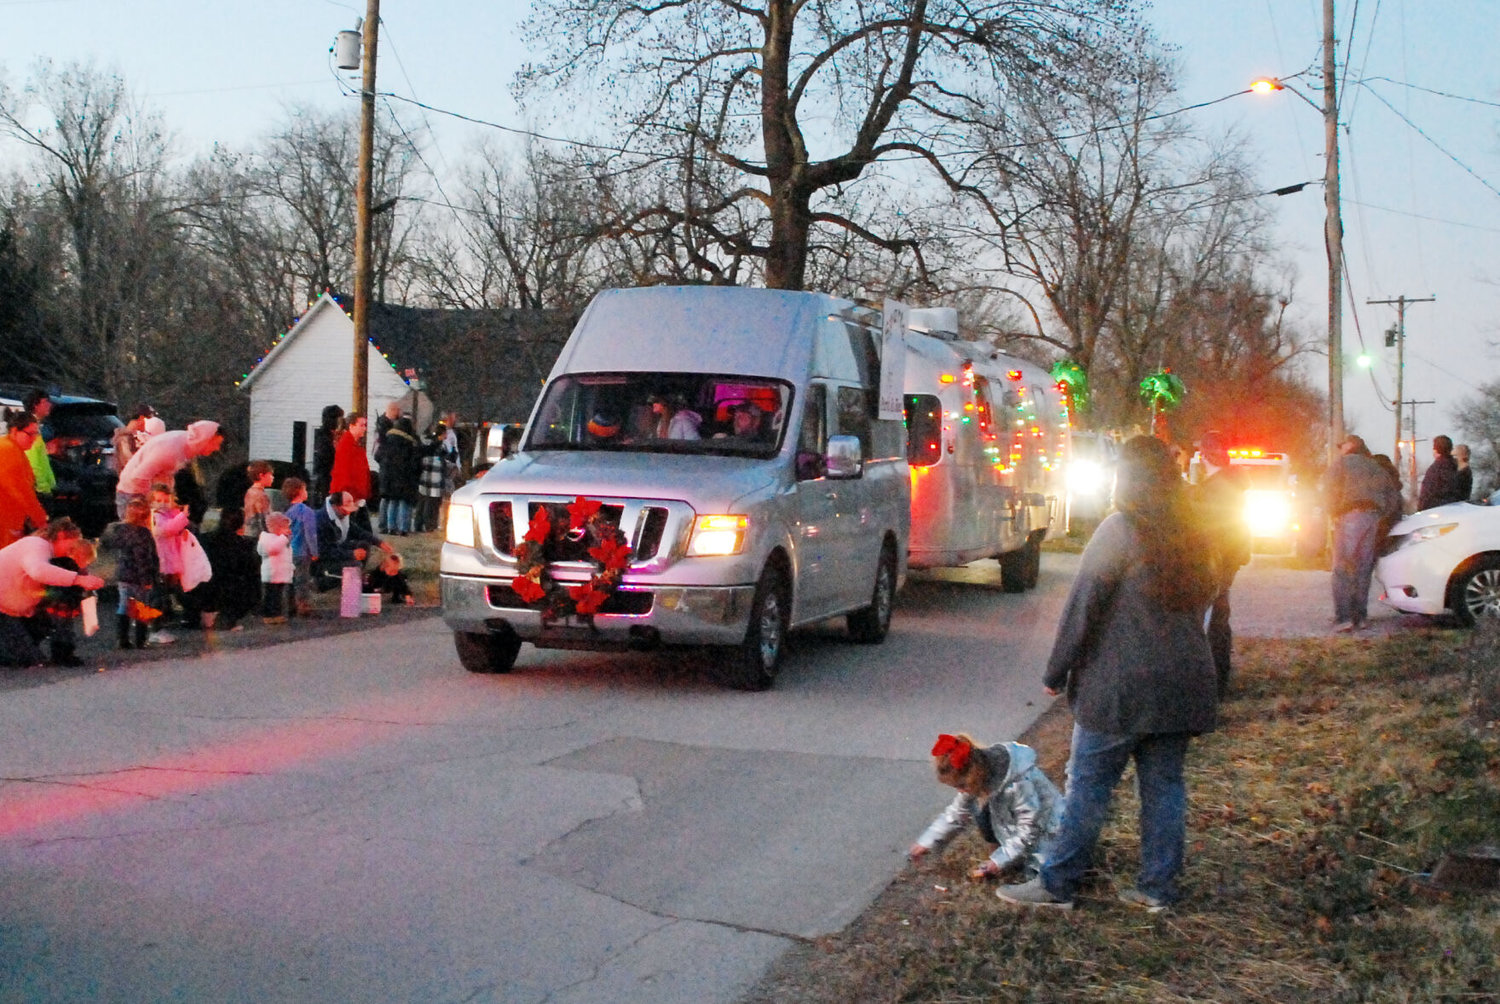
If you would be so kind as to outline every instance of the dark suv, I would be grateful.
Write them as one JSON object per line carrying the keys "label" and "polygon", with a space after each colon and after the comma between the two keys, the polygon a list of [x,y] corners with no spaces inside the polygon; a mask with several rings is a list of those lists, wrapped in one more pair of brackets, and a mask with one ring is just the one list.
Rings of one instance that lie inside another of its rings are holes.
{"label": "dark suv", "polygon": [[[117,475],[113,463],[113,434],[122,424],[114,404],[91,398],[68,395],[52,395],[52,412],[42,424],[42,430],[57,483],[53,495],[43,503],[51,516],[67,516],[73,518],[89,536],[97,536],[107,524],[115,520],[115,490]],[[15,385],[0,385],[0,405],[19,409],[29,388]]]}

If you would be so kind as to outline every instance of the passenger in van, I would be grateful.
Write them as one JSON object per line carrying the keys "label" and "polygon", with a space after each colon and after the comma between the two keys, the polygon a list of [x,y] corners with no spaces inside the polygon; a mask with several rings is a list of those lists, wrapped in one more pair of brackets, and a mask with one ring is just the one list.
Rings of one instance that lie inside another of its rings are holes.
{"label": "passenger in van", "polygon": [[652,417],[651,426],[651,436],[658,439],[697,440],[701,438],[700,429],[703,418],[699,413],[687,408],[685,399],[679,394],[653,394],[649,399]]}
{"label": "passenger in van", "polygon": [[595,413],[586,425],[587,432],[593,441],[608,442],[617,439],[621,431],[621,423],[616,417],[608,412],[602,410]]}
{"label": "passenger in van", "polygon": [[756,403],[746,401],[735,405],[732,411],[730,431],[717,433],[715,438],[733,438],[748,443],[764,443],[767,439],[767,429],[764,413]]}

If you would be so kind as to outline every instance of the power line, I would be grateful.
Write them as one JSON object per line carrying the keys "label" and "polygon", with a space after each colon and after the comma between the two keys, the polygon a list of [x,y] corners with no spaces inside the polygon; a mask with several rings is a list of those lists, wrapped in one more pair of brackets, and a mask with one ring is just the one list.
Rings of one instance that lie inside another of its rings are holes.
{"label": "power line", "polygon": [[1441,145],[1438,141],[1429,135],[1419,126],[1394,106],[1375,90],[1366,85],[1374,97],[1383,104],[1409,127],[1481,184],[1495,194],[1500,196],[1500,189],[1482,177],[1454,154]]}
{"label": "power line", "polygon": [[1500,108],[1500,102],[1492,101],[1433,89],[1383,76],[1373,76],[1360,79],[1357,83],[1364,84],[1375,81],[1387,82],[1394,85],[1454,100],[1482,105],[1491,107]]}

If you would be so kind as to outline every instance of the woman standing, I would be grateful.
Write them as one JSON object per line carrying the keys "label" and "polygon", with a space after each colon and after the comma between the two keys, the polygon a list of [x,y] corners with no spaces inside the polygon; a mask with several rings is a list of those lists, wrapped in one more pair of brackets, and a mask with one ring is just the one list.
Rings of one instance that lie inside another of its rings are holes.
{"label": "woman standing", "polygon": [[1028,883],[1002,887],[996,895],[1016,905],[1070,909],[1111,804],[1113,788],[1133,758],[1140,797],[1141,863],[1136,886],[1120,892],[1120,901],[1158,912],[1176,899],[1183,856],[1186,804],[1183,766],[1189,737],[1214,729],[1217,699],[1216,669],[1204,626],[1205,612],[1218,591],[1211,543],[1193,518],[1182,479],[1169,447],[1155,438],[1140,436],[1127,442],[1121,452],[1116,501],[1119,511],[1104,519],[1087,546],[1063,614],[1044,680],[1047,695],[1065,691],[1075,719],[1062,820],[1056,837],[1045,846],[1040,877]]}
{"label": "woman standing", "polygon": [[329,492],[329,484],[333,467],[336,445],[344,429],[344,411],[340,406],[331,404],[324,407],[321,414],[321,425],[314,431],[313,444],[313,496],[316,506],[320,506]]}

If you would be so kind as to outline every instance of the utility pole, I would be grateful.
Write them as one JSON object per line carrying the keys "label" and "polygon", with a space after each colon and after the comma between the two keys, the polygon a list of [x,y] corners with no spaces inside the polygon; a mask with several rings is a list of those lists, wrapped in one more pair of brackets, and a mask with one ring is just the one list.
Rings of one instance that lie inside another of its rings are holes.
{"label": "utility pole", "polygon": [[1330,465],[1337,460],[1339,448],[1345,436],[1342,379],[1342,229],[1340,202],[1336,48],[1334,0],[1323,0],[1324,29],[1323,40],[1323,79],[1325,139],[1325,242],[1328,266],[1329,441],[1327,445]]}
{"label": "utility pole", "polygon": [[1402,407],[1404,388],[1404,317],[1406,305],[1410,303],[1431,302],[1435,301],[1435,295],[1424,298],[1411,298],[1401,295],[1394,299],[1376,300],[1367,300],[1367,305],[1386,305],[1395,304],[1398,308],[1398,321],[1396,326],[1395,345],[1397,352],[1394,407],[1395,421],[1394,456],[1399,456],[1402,439]]}
{"label": "utility pole", "polygon": [[354,322],[352,412],[367,413],[368,375],[368,317],[369,295],[373,277],[371,249],[371,217],[376,67],[379,15],[379,0],[367,0],[367,10],[363,27],[363,49],[360,129],[356,194],[356,214],[354,268]]}
{"label": "utility pole", "polygon": [[1410,498],[1414,505],[1419,497],[1417,474],[1416,447],[1417,442],[1416,421],[1416,406],[1421,405],[1434,404],[1433,400],[1410,400],[1402,401],[1398,399],[1396,408],[1399,426],[1401,409],[1403,405],[1411,407],[1409,424],[1410,432],[1409,448],[1406,455],[1408,471],[1408,479]]}

